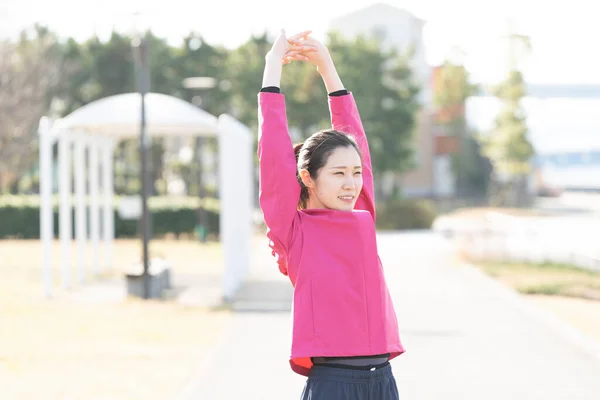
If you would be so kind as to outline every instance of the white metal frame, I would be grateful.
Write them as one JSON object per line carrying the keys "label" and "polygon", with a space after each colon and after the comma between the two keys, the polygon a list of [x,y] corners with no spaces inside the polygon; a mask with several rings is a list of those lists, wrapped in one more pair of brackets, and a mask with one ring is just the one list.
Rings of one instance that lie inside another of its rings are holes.
{"label": "white metal frame", "polygon": [[[116,140],[112,138],[90,136],[82,132],[61,131],[53,133],[48,118],[43,118],[39,127],[40,145],[40,237],[42,245],[42,258],[41,262],[44,285],[44,294],[49,298],[52,293],[52,242],[54,238],[53,215],[53,176],[52,149],[56,142],[58,149],[58,195],[61,285],[64,290],[73,287],[70,270],[72,254],[72,241],[75,237],[77,256],[77,282],[82,285],[86,280],[86,249],[89,240],[92,250],[91,263],[94,276],[108,269],[112,262],[112,250],[114,238],[113,173],[112,156]],[[100,258],[101,242],[104,242],[104,258]],[[73,208],[75,212],[75,228],[73,233]]]}
{"label": "white metal frame", "polygon": [[[78,285],[85,283],[89,266],[94,276],[110,268],[113,264],[114,228],[113,153],[116,143],[121,138],[116,131],[114,135],[103,135],[81,126],[75,129],[57,127],[53,129],[52,122],[44,116],[39,123],[40,211],[41,265],[43,290],[46,297],[52,297],[53,287],[53,201],[54,197],[53,172],[53,145],[58,144],[58,175],[57,188],[59,204],[60,274],[61,287],[66,290],[73,286],[71,275],[72,258],[76,260]],[[225,114],[219,117],[213,133],[218,136],[220,145],[219,164],[219,181],[221,208],[221,240],[224,251],[224,267],[223,294],[225,299],[230,299],[246,277],[250,263],[253,205],[252,181],[254,165],[252,155],[252,135],[250,130],[232,117]],[[72,243],[75,238],[76,257],[72,257]],[[248,171],[243,180],[239,172],[244,170]],[[91,246],[91,257],[87,257],[88,246]],[[126,130],[130,132],[132,127],[127,125]],[[72,216],[74,210],[74,222]]]}

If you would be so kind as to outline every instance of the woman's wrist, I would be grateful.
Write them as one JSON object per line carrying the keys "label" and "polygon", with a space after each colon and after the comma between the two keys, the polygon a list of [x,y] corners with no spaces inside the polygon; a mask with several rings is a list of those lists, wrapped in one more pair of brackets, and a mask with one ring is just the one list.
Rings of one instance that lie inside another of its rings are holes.
{"label": "woman's wrist", "polygon": [[317,69],[321,76],[323,80],[326,87],[328,93],[330,93],[345,89],[341,80],[334,65],[333,61],[329,60],[329,61],[322,64],[317,67]]}
{"label": "woman's wrist", "polygon": [[270,53],[269,52],[265,58],[265,67],[263,76],[262,87],[276,86],[280,88],[281,77],[282,71],[282,67],[281,57],[277,57]]}
{"label": "woman's wrist", "polygon": [[283,55],[280,56],[280,55],[273,53],[273,51],[269,51],[265,56],[265,61],[268,63],[274,63],[279,60],[280,64],[282,59],[283,59]]}

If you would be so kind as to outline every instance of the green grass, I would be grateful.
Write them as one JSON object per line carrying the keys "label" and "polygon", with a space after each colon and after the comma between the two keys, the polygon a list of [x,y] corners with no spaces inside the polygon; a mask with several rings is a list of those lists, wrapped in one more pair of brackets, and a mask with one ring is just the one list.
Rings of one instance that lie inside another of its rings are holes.
{"label": "green grass", "polygon": [[600,273],[578,268],[570,265],[549,263],[538,264],[522,263],[484,262],[475,263],[491,276],[498,279],[524,294],[538,294],[581,298],[600,301]]}

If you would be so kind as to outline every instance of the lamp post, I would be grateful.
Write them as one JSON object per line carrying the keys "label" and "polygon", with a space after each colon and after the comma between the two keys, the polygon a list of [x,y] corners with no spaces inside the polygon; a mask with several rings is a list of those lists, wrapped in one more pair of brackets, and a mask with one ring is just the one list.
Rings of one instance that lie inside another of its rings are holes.
{"label": "lamp post", "polygon": [[149,254],[148,248],[150,237],[150,218],[147,204],[149,184],[148,167],[148,155],[149,141],[146,130],[146,114],[145,97],[149,90],[150,83],[148,59],[148,54],[149,50],[147,41],[142,34],[138,32],[132,42],[134,56],[138,90],[140,94],[141,102],[140,147],[141,177],[141,197],[142,213],[140,221],[140,228],[142,235],[143,280],[143,298],[148,299],[150,295]]}
{"label": "lamp post", "polygon": [[[201,159],[203,148],[203,138],[199,135],[196,139],[196,147],[200,158],[198,161],[198,196],[200,201],[200,205],[198,211],[198,226],[200,230],[200,238],[201,242],[205,242],[207,228],[206,225],[206,214],[203,203],[205,199],[203,176],[204,171],[203,164],[204,160]],[[187,89],[199,90],[206,89],[211,89],[215,87],[217,83],[216,79],[212,77],[190,77],[183,80],[182,85]]]}

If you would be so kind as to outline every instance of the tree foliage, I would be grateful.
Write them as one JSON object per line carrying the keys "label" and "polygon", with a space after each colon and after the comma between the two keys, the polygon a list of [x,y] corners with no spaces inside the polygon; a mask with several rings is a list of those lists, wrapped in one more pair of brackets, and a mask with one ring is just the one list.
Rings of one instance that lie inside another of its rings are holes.
{"label": "tree foliage", "polygon": [[62,55],[55,35],[44,27],[37,26],[30,31],[24,31],[16,42],[4,41],[0,42],[0,190],[5,191],[11,177],[20,174],[29,176],[37,158],[37,142],[36,133],[40,118],[50,111],[53,90],[61,83],[61,67]]}
{"label": "tree foliage", "polygon": [[[57,117],[65,116],[80,107],[103,97],[136,91],[135,65],[131,45],[132,37],[115,32],[104,42],[93,36],[81,43],[71,39],[60,42],[48,29],[38,28],[34,36],[25,36],[18,42],[1,43],[0,76],[0,159],[11,165],[9,154],[28,153],[30,158],[21,158],[31,169],[36,166],[35,132],[40,116],[52,113]],[[266,53],[271,48],[272,38],[267,33],[252,36],[241,46],[231,50],[209,44],[197,33],[192,32],[175,46],[150,32],[145,35],[150,44],[151,91],[175,96],[195,104],[214,115],[229,113],[256,132],[257,125],[257,94],[260,88]],[[412,140],[418,103],[419,86],[415,85],[409,63],[411,54],[383,50],[376,38],[364,37],[348,40],[332,32],[326,41],[345,85],[355,96],[371,145],[375,173],[404,172],[411,167]],[[326,89],[314,66],[307,63],[296,62],[284,67],[282,90],[286,97],[289,124],[295,140],[301,140],[330,124]],[[121,142],[115,153],[115,183],[118,192],[134,192],[138,189],[137,141]],[[161,162],[166,145],[155,143],[153,154],[154,178],[160,180],[163,175],[161,170],[178,161]],[[186,77],[215,77],[216,87],[200,89],[184,88],[183,81]],[[194,174],[180,166],[173,169],[194,180]],[[159,193],[165,184],[156,186]]]}
{"label": "tree foliage", "polygon": [[527,187],[527,183],[531,170],[531,159],[534,154],[534,148],[529,139],[525,112],[521,103],[526,94],[526,88],[523,75],[517,68],[519,60],[518,55],[518,50],[531,52],[531,44],[527,36],[516,34],[510,34],[508,38],[510,51],[510,69],[505,79],[493,90],[500,103],[500,109],[496,117],[493,129],[484,137],[482,142],[485,154],[491,160],[494,170],[493,178],[491,182],[492,202],[498,205],[519,206],[528,205],[530,198]]}
{"label": "tree foliage", "polygon": [[452,170],[455,180],[455,192],[458,197],[482,197],[487,193],[490,168],[489,161],[483,156],[481,147],[473,133],[466,124],[465,107],[466,100],[476,92],[477,86],[471,83],[468,72],[463,65],[447,60],[434,71],[434,90],[435,122],[445,134],[455,137],[458,149],[452,155]]}

